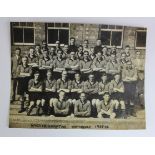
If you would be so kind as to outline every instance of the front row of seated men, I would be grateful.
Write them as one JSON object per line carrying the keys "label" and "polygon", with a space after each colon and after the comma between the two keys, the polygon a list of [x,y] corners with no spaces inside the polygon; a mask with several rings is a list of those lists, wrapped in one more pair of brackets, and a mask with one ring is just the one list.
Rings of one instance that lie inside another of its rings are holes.
{"label": "front row of seated men", "polygon": [[[105,74],[102,75],[102,81],[100,82],[95,81],[93,74],[89,74],[88,81],[82,81],[80,73],[75,73],[75,80],[71,81],[67,79],[67,71],[63,71],[61,79],[55,80],[52,79],[52,71],[48,70],[46,75],[47,77],[45,81],[40,81],[40,74],[37,70],[34,74],[34,79],[26,80],[23,74],[24,79],[19,82],[20,91],[19,94],[21,94],[21,108],[19,113],[27,111],[27,115],[31,115],[33,110],[36,109],[36,115],[68,116],[83,117],[100,117],[98,118],[106,117],[113,118],[117,117],[126,118],[125,108],[125,104],[123,98],[124,89],[123,82],[120,81],[120,76],[121,75],[117,74],[113,77],[115,81],[107,82],[107,75]],[[25,109],[25,93],[28,94],[26,99],[29,103]],[[30,70],[27,70],[29,75]]]}

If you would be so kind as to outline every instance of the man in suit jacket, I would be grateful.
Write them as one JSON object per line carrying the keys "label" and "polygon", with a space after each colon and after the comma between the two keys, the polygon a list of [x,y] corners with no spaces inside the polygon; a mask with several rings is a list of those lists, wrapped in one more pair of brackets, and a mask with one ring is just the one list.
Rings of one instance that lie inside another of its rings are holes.
{"label": "man in suit jacket", "polygon": [[16,48],[15,53],[15,54],[11,59],[11,72],[13,83],[13,88],[12,101],[14,101],[16,96],[17,83],[16,74],[17,68],[19,64],[20,66],[21,62],[21,49],[20,48]]}

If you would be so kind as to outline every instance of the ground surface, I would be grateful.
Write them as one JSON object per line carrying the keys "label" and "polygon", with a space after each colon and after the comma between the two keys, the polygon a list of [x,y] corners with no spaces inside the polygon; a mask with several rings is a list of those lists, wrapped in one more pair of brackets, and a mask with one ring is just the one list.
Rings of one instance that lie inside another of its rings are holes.
{"label": "ground surface", "polygon": [[41,116],[28,116],[27,117],[26,112],[19,114],[18,111],[20,107],[21,106],[17,103],[19,102],[16,102],[10,105],[10,121],[9,126],[12,128],[64,128],[73,128],[92,129],[111,129],[115,130],[122,129],[145,129],[145,114],[144,110],[138,109],[137,113],[137,117],[129,117],[126,119],[116,119],[112,120],[108,119],[90,118],[79,118],[65,117],[61,117]]}

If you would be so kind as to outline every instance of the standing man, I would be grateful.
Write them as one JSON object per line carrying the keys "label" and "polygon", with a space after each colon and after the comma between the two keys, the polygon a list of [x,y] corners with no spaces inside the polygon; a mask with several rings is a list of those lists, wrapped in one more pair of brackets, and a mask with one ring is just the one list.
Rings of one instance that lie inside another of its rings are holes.
{"label": "standing man", "polygon": [[12,85],[13,89],[12,100],[11,98],[12,102],[15,101],[16,95],[17,85],[18,81],[16,77],[16,74],[17,68],[20,64],[21,66],[22,61],[21,56],[21,49],[20,48],[16,48],[15,53],[15,54],[11,59],[11,71],[13,83],[13,87]]}
{"label": "standing man", "polygon": [[125,68],[122,72],[122,79],[124,83],[125,91],[125,95],[126,107],[126,111],[127,115],[131,115],[135,117],[136,117],[135,106],[135,98],[136,90],[137,74],[137,69],[133,66],[131,61],[128,61],[127,63],[126,70]]}
{"label": "standing man", "polygon": [[68,51],[69,55],[71,51],[73,51],[77,52],[78,50],[77,46],[75,44],[75,38],[73,37],[70,38],[70,43]]}
{"label": "standing man", "polygon": [[88,100],[87,99],[86,95],[83,91],[80,95],[80,99],[75,102],[74,109],[74,116],[77,117],[90,117],[91,115],[91,102]]}
{"label": "standing man", "polygon": [[20,96],[19,101],[20,99],[20,104],[21,106],[19,111],[17,112],[21,113],[25,111],[26,110],[24,106],[25,98],[25,97],[28,92],[28,82],[30,77],[32,73],[32,69],[31,68],[28,64],[28,60],[27,57],[23,57],[22,60],[22,64],[17,67],[17,71],[16,74],[18,75],[16,75],[18,79],[18,95]]}
{"label": "standing man", "polygon": [[101,39],[97,39],[96,43],[96,47],[95,45],[94,49],[96,55],[98,51],[102,51],[102,44]]}

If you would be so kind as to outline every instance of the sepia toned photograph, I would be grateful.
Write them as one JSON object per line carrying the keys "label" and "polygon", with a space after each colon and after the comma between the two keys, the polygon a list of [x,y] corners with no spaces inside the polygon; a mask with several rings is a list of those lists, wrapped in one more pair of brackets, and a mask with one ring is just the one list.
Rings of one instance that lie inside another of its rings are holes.
{"label": "sepia toned photograph", "polygon": [[31,22],[10,22],[11,42],[11,76],[10,78],[11,82],[10,105],[9,128],[17,128],[72,129],[123,130],[146,129],[145,114],[144,83],[145,76],[145,60],[146,44],[147,28],[143,27],[136,27],[120,25],[110,25],[106,23],[97,24],[75,23],[55,23],[51,21],[51,23]]}

